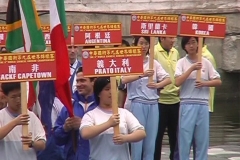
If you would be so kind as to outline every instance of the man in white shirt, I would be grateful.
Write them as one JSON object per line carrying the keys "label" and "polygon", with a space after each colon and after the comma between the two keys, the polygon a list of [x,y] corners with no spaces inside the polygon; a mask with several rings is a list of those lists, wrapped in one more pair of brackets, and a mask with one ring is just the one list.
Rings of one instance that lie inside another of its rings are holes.
{"label": "man in white shirt", "polygon": [[[28,110],[28,114],[21,114],[21,91],[19,82],[14,82],[12,83],[2,83],[1,86],[3,92],[6,97],[7,102],[8,106],[0,111],[0,151],[1,159],[6,160],[36,160],[37,158],[36,151],[40,151],[45,149],[45,145],[46,139],[45,132],[42,125],[40,121],[34,113]],[[22,136],[22,125],[28,124],[29,134],[28,136]],[[22,147],[23,144],[27,145],[31,148],[28,150],[23,150]]]}

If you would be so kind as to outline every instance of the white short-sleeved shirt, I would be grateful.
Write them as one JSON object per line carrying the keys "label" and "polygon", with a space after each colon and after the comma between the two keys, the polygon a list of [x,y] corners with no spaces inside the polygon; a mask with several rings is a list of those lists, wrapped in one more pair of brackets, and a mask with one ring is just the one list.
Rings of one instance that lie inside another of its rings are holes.
{"label": "white short-sleeved shirt", "polygon": [[[130,160],[129,148],[127,143],[120,145],[115,145],[113,142],[113,136],[114,132],[113,127],[112,127],[107,130],[103,132],[99,135],[89,140],[90,144],[90,160]],[[111,116],[112,116],[112,112],[108,112],[101,109],[101,108],[98,107],[93,110],[85,114],[82,120],[80,128],[80,132],[84,127],[94,126],[95,125],[99,125],[108,121]],[[136,130],[141,129],[145,129],[133,115],[132,113],[125,109],[121,108],[119,108],[120,119],[120,123],[119,125],[121,134],[128,134],[133,132]]]}
{"label": "white short-sleeved shirt", "polygon": [[[148,81],[148,77],[144,77],[142,78],[137,80],[133,82],[127,84],[127,91],[129,100],[138,99],[145,100],[149,101],[150,100],[156,101],[157,102],[159,98],[158,90],[156,89],[151,89],[147,87]],[[155,60],[154,59],[153,66],[154,71],[153,80],[155,83],[160,82],[164,79],[171,76],[164,70],[160,63]],[[144,61],[143,66],[143,70],[145,71],[149,69],[149,57],[146,58],[148,59]]]}
{"label": "white short-sleeved shirt", "polygon": [[[196,102],[201,103],[208,104],[209,96],[209,87],[206,87],[196,88],[195,85],[197,75],[197,71],[195,69],[184,82],[181,86],[180,91],[180,96],[181,102]],[[212,80],[213,79],[220,78],[220,76],[219,74],[214,68],[209,60],[203,57],[202,60],[201,79],[204,81]],[[186,56],[182,58],[177,62],[177,65],[175,73],[175,77],[181,76],[184,73],[194,64],[188,57],[189,56]]]}
{"label": "white short-sleeved shirt", "polygon": [[[16,126],[4,139],[0,140],[0,159],[5,160],[37,160],[37,156],[35,150],[31,148],[30,149],[26,151],[22,149],[22,144],[21,140],[22,132],[22,126]],[[30,117],[29,125],[28,130],[29,128],[29,134],[31,131],[33,139],[35,141],[36,141],[41,139],[46,141],[45,131],[44,130],[42,125],[40,121],[34,113],[30,111],[28,111],[28,113]],[[0,111],[0,127],[2,127],[6,125],[15,118],[7,109],[8,108],[5,108]]]}

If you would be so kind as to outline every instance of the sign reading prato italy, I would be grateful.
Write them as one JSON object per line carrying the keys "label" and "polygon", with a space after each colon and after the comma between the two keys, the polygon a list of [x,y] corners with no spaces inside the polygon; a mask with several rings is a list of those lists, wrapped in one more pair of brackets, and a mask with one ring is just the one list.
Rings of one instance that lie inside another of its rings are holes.
{"label": "sign reading prato italy", "polygon": [[109,76],[128,75],[132,75],[136,74],[139,75],[143,73],[143,68],[138,66],[142,66],[143,59],[142,55],[142,51],[141,47],[119,47],[117,48],[105,48],[87,49],[83,49],[82,52],[82,58],[83,66],[88,66],[83,68],[83,72],[84,76],[89,77]]}
{"label": "sign reading prato italy", "polygon": [[183,36],[191,36],[204,37],[219,38],[223,38],[225,37],[226,29],[226,17],[218,16],[214,16],[198,15],[186,14],[182,14],[180,17],[180,35]]}
{"label": "sign reading prato italy", "polygon": [[32,81],[55,80],[56,78],[56,69],[55,52],[38,52],[32,53],[28,52],[30,53],[22,53],[0,54],[0,82],[10,82],[8,81],[15,82]]}
{"label": "sign reading prato italy", "polygon": [[121,23],[90,23],[88,24],[74,24],[74,41],[75,45],[84,46],[91,46],[110,45],[121,45],[122,41],[122,38]]}

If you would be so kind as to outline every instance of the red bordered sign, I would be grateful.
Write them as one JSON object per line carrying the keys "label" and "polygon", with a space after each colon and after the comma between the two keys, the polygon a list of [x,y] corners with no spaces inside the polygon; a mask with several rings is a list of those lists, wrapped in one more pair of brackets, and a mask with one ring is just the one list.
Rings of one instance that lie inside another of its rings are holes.
{"label": "red bordered sign", "polygon": [[34,53],[22,53],[0,54],[0,82],[14,82],[31,81],[56,80],[56,67],[55,52],[36,52]]}
{"label": "red bordered sign", "polygon": [[185,36],[199,36],[206,37],[219,38],[223,38],[225,37],[226,29],[226,17],[218,16],[212,16],[198,15],[186,14],[182,14],[180,17],[180,35]]}
{"label": "red bordered sign", "polygon": [[83,68],[83,72],[84,76],[89,77],[111,76],[126,75],[143,74],[143,62],[142,49],[139,47],[118,47],[114,48],[105,48],[87,49],[83,49],[82,52],[82,58],[83,66],[88,66]]}
{"label": "red bordered sign", "polygon": [[5,48],[7,36],[7,25],[0,25],[0,46],[3,47],[4,46]]}
{"label": "red bordered sign", "polygon": [[178,16],[176,15],[159,15],[139,14],[134,14],[132,15],[131,16],[131,25],[130,34],[133,35],[151,36],[155,36],[176,37],[178,29]]}
{"label": "red bordered sign", "polygon": [[121,45],[122,41],[122,28],[121,23],[91,23],[87,24],[75,24],[74,27],[74,37],[75,45],[84,46],[90,46],[109,45]]}
{"label": "red bordered sign", "polygon": [[[43,25],[41,26],[45,41],[45,42],[47,46],[51,46],[50,31],[50,25]],[[66,40],[66,44],[69,45],[71,45],[71,25],[68,25],[67,28],[68,32],[68,36]]]}

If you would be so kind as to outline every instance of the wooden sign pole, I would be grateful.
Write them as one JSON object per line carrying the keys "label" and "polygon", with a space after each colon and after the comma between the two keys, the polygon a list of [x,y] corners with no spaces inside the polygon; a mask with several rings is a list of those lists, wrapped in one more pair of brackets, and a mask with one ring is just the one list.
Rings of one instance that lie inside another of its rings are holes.
{"label": "wooden sign pole", "polygon": [[[28,114],[27,103],[27,83],[29,82],[21,82],[21,110],[22,114]],[[28,136],[29,132],[28,134],[28,125],[22,125],[22,136]],[[23,150],[28,150],[29,148],[29,146],[27,145],[23,145]]]}
{"label": "wooden sign pole", "polygon": [[[118,114],[118,110],[117,95],[117,90],[116,77],[110,77],[111,89],[112,106],[113,115],[114,114]],[[114,127],[114,135],[116,135],[120,134],[120,132],[119,125],[118,125]]]}
{"label": "wooden sign pole", "polygon": [[[203,39],[204,38],[200,37],[198,39],[198,62],[202,62],[202,51],[203,43]],[[201,69],[199,70],[197,70],[197,81],[200,81],[201,79]]]}
{"label": "wooden sign pole", "polygon": [[[112,108],[113,114],[118,114],[118,110],[117,95],[117,90],[116,77],[110,77],[111,92],[112,104]],[[116,135],[120,134],[120,132],[119,125],[118,125],[114,127],[114,135]],[[95,48],[100,48],[99,46],[95,46]]]}
{"label": "wooden sign pole", "polygon": [[[150,46],[149,61],[149,69],[153,69],[154,65],[153,67],[154,57],[154,49],[155,41],[155,37],[150,37]],[[148,78],[148,82],[150,83],[153,82],[153,76],[152,76]]]}

